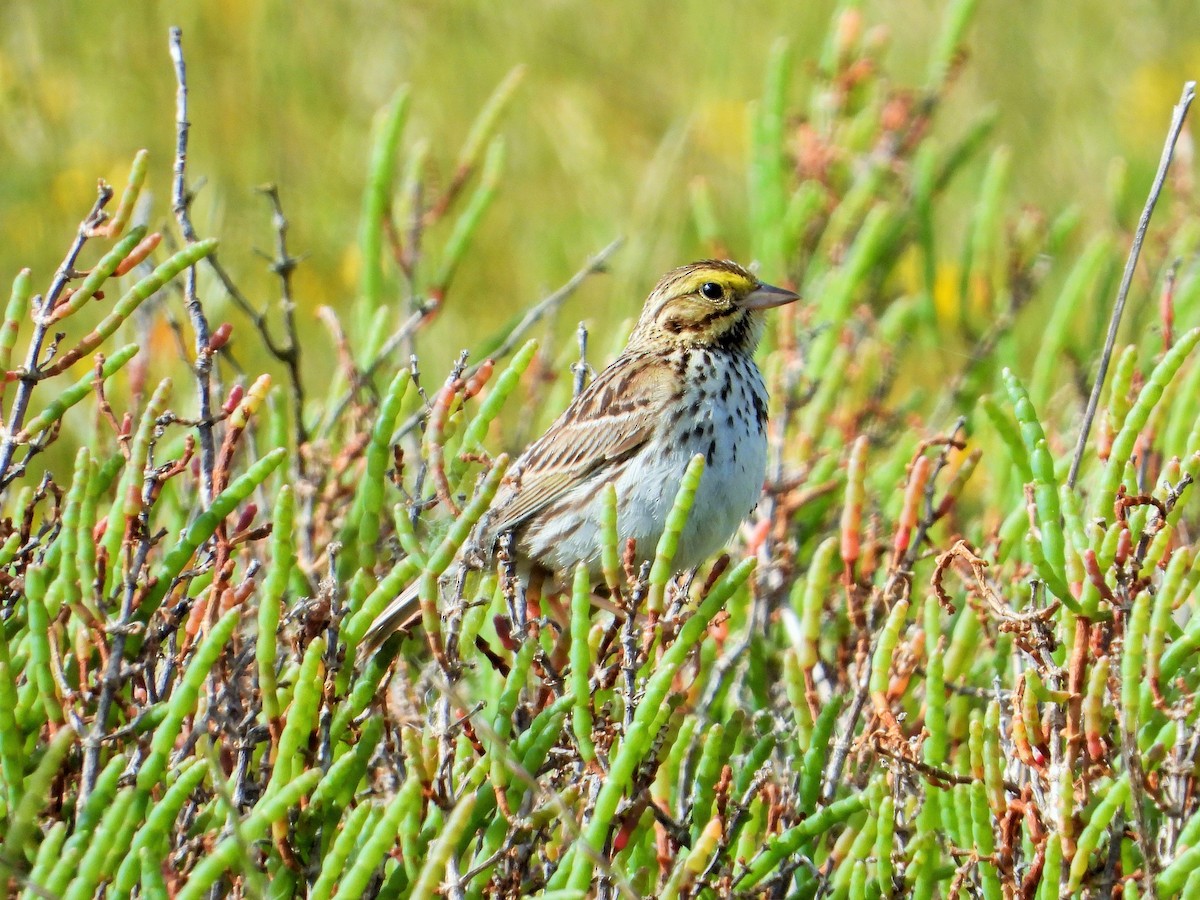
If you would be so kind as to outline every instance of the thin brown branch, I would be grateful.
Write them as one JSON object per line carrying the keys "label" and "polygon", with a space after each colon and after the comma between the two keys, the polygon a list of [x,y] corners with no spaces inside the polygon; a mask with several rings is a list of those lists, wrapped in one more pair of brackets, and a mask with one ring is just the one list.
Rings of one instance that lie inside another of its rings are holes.
{"label": "thin brown branch", "polygon": [[[198,295],[196,268],[192,266],[186,270],[184,277],[185,306],[193,328],[196,359],[194,365],[198,394],[198,431],[200,451],[201,497],[205,508],[211,502],[213,491],[213,474],[215,462],[215,444],[211,411],[211,393],[212,352],[210,348],[211,335],[208,321]],[[169,49],[177,81],[176,104],[176,150],[173,167],[172,196],[172,209],[186,244],[195,243],[198,239],[190,218],[191,195],[187,192],[185,177],[190,123],[188,119],[188,93],[181,29],[175,25],[169,31]]]}
{"label": "thin brown branch", "polygon": [[1161,193],[1180,133],[1195,93],[1196,81],[1185,82],[1180,99],[1174,108],[1171,123],[1155,177],[1148,197],[1137,226],[1111,316],[1098,370],[1089,399],[1068,476],[1067,484],[1071,489],[1075,486],[1090,430],[1098,405],[1110,362],[1123,312],[1149,222]]}

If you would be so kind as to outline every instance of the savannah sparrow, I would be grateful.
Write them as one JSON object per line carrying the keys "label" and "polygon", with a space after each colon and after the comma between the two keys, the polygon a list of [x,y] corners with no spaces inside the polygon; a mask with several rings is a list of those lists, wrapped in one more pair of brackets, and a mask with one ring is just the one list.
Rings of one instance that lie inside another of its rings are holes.
{"label": "savannah sparrow", "polygon": [[[753,356],[764,326],[764,310],[798,300],[794,292],[765,284],[734,262],[707,260],[680,267],[663,276],[647,299],[626,348],[571,404],[552,426],[516,460],[483,522],[481,546],[491,550],[501,535],[510,532],[518,560],[554,572],[570,572],[581,560],[599,577],[599,519],[602,489],[610,481],[616,488],[619,536],[622,544],[632,537],[639,558],[653,556],[688,461],[701,453],[707,463],[673,562],[679,572],[696,567],[725,543],[758,501],[765,477],[767,392]],[[371,648],[418,616],[414,588],[400,595],[372,625],[364,640]]]}

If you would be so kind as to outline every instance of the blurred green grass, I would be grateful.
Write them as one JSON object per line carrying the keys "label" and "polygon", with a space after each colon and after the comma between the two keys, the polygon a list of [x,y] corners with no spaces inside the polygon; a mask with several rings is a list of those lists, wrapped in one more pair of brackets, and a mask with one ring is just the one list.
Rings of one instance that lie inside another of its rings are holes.
{"label": "blurred green grass", "polygon": [[[447,310],[423,344],[447,358],[559,283],[617,233],[628,239],[608,279],[590,281],[563,313],[560,334],[586,315],[605,347],[658,272],[703,252],[688,219],[687,184],[699,176],[711,183],[732,255],[746,257],[744,103],[760,94],[766,51],[777,36],[789,37],[800,60],[813,60],[833,4],[687,2],[647,10],[631,0],[595,5],[545,0],[520,4],[409,2],[308,3],[86,4],[51,1],[0,5],[0,213],[5,223],[0,269],[6,279],[25,265],[44,283],[58,261],[54,255],[89,204],[97,175],[119,185],[138,146],[151,149],[155,221],[164,221],[174,134],[174,82],[166,49],[168,25],[182,25],[189,72],[193,129],[189,177],[207,179],[194,213],[201,232],[222,237],[222,253],[244,290],[264,304],[277,288],[255,251],[271,247],[268,210],[253,188],[267,181],[279,184],[292,226],[292,251],[306,255],[296,283],[303,325],[319,303],[345,307],[356,292],[356,228],[372,114],[402,81],[412,83],[415,104],[404,142],[426,137],[442,177],[449,178],[457,149],[480,103],[513,65],[526,64],[528,73],[504,125],[509,161],[501,200],[489,212]],[[1012,201],[1053,210],[1074,202],[1092,217],[1111,215],[1102,190],[1112,158],[1128,159],[1130,196],[1119,210],[1127,225],[1137,214],[1180,83],[1200,66],[1199,13],[1191,0],[1073,2],[1053,4],[982,3],[968,42],[974,58],[938,127],[951,132],[990,107],[997,113],[996,141],[1013,148]],[[888,69],[900,82],[920,82],[939,4],[864,3],[865,21],[891,33]],[[207,299],[218,315],[240,322],[213,289]],[[970,203],[978,179],[966,178],[954,188]]]}

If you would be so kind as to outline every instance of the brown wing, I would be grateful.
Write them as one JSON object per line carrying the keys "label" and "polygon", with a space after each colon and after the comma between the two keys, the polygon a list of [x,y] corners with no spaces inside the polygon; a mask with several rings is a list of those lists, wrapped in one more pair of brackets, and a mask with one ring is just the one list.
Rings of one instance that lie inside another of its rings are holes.
{"label": "brown wing", "polygon": [[496,536],[521,525],[601,468],[635,453],[651,436],[680,386],[680,376],[660,359],[640,356],[622,357],[605,369],[556,421],[514,464],[518,480],[494,502],[489,532]]}

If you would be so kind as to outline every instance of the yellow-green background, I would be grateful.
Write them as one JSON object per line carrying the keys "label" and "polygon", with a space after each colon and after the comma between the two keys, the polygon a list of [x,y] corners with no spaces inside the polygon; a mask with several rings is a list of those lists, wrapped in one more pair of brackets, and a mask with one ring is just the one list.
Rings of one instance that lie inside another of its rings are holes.
{"label": "yellow-green background", "polygon": [[[470,344],[479,327],[497,323],[562,280],[617,233],[629,239],[615,265],[616,277],[590,283],[567,311],[563,328],[584,314],[600,329],[631,314],[658,272],[701,252],[688,221],[686,185],[699,175],[711,182],[734,255],[744,255],[745,102],[759,95],[767,47],[780,35],[792,40],[799,61],[794,92],[802,92],[834,6],[828,2],[640,2],[292,3],[282,2],[126,3],[4,0],[0,10],[0,278],[28,264],[44,285],[101,175],[120,186],[136,148],[150,148],[156,224],[164,217],[174,130],[174,81],[167,52],[167,26],[182,25],[192,92],[190,177],[208,179],[195,212],[200,232],[222,238],[224,260],[254,299],[266,303],[276,290],[254,250],[272,246],[266,207],[252,189],[267,180],[279,184],[292,225],[292,250],[307,256],[297,284],[302,327],[314,327],[315,305],[347,306],[357,284],[355,239],[371,117],[400,82],[411,82],[415,102],[405,141],[426,136],[442,178],[447,176],[468,123],[493,86],[517,63],[529,68],[503,129],[509,150],[506,179],[432,338],[445,349]],[[1093,216],[1109,215],[1103,187],[1112,158],[1127,158],[1139,206],[1182,81],[1200,70],[1200,7],[1192,0],[1097,0],[1045,3],[983,0],[968,37],[972,56],[937,127],[951,136],[986,109],[997,110],[996,138],[1014,150],[1012,201],[1053,209],[1075,202]],[[920,84],[940,13],[937,3],[865,2],[865,26],[890,33],[887,68],[898,84]],[[211,295],[216,317],[240,320]],[[969,198],[971,175],[957,189]]]}

